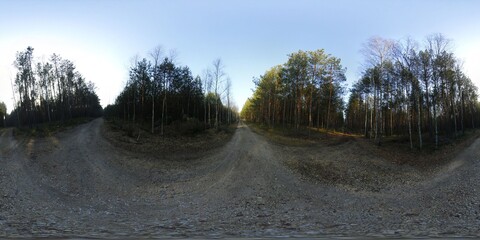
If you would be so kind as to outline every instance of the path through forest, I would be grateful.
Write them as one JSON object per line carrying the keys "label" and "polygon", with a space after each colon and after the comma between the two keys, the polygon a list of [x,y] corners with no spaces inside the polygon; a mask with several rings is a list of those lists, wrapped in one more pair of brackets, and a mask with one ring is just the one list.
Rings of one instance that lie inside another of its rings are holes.
{"label": "path through forest", "polygon": [[480,236],[480,202],[479,173],[480,139],[476,141],[447,166],[428,178],[414,184],[403,184],[378,191],[354,191],[328,184],[312,183],[286,166],[285,162],[292,157],[282,146],[271,143],[261,136],[254,133],[245,125],[240,123],[231,141],[221,148],[213,151],[208,156],[183,161],[149,157],[115,148],[102,135],[103,118],[88,123],[50,137],[26,139],[17,143],[10,129],[0,133],[0,237],[30,236],[69,237],[151,237],[306,236],[341,236],[345,235],[364,236]]}

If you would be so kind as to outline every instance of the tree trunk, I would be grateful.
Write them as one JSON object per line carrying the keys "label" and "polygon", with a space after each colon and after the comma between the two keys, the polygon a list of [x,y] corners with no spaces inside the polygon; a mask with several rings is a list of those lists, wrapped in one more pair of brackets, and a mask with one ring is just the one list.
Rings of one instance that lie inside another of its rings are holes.
{"label": "tree trunk", "polygon": [[[277,105],[276,97],[274,97],[273,100],[273,107],[272,122],[274,127],[275,125],[276,117],[275,119],[276,113],[276,108],[277,110],[276,103]],[[276,96],[276,92],[275,91],[274,96]]]}
{"label": "tree trunk", "polygon": [[368,133],[367,129],[368,123],[367,125],[368,121],[368,101],[367,103],[368,99],[367,101],[368,96],[366,96],[365,99],[365,124],[364,122],[365,128],[365,137],[368,137]]}
{"label": "tree trunk", "polygon": [[166,100],[166,89],[165,92],[162,102],[162,115],[161,126],[161,130],[160,134],[163,135],[164,133],[164,124],[166,116],[165,116]]}
{"label": "tree trunk", "polygon": [[[393,105],[390,110],[390,135],[393,136],[393,113],[394,111],[393,112],[393,108],[394,110]],[[390,98],[392,103],[393,103],[393,94],[390,94]]]}
{"label": "tree trunk", "polygon": [[[133,115],[132,122],[135,123],[136,113],[136,105],[135,92],[134,92],[133,99]],[[136,91],[135,87],[134,88],[135,90],[133,90]]]}
{"label": "tree trunk", "polygon": [[377,145],[379,145],[379,138],[378,134],[379,128],[379,122],[378,97],[378,93],[377,86],[375,86],[374,95],[374,101],[375,119],[375,136],[374,140]]}
{"label": "tree trunk", "polygon": [[270,123],[271,119],[271,97],[269,93],[268,95],[268,112],[267,117],[268,121],[267,123],[270,128],[271,126],[271,121]]}
{"label": "tree trunk", "polygon": [[209,101],[208,106],[208,125],[211,126],[211,104]]}
{"label": "tree trunk", "polygon": [[454,99],[454,95],[452,92],[451,96],[452,94],[451,101],[451,107],[453,116],[454,126],[454,138],[456,139],[458,135],[457,130],[457,123],[456,110],[454,101],[453,97]]}
{"label": "tree trunk", "polygon": [[433,107],[434,109],[434,123],[435,139],[435,148],[438,148],[438,120],[436,110],[436,99],[434,99]]}
{"label": "tree trunk", "polygon": [[317,123],[316,121],[317,126],[317,130],[320,130],[320,103],[318,102],[320,102],[318,99],[317,108]]}
{"label": "tree trunk", "polygon": [[205,130],[207,126],[207,108],[206,99],[206,95],[204,98],[204,120]]}
{"label": "tree trunk", "polygon": [[151,133],[154,134],[154,129],[155,113],[155,97],[156,96],[152,95],[152,111],[151,126]]}
{"label": "tree trunk", "polygon": [[429,135],[431,139],[433,136],[433,126],[432,121],[430,101],[429,90],[428,78],[425,75],[425,87],[426,95],[425,93],[426,98],[427,116],[427,122],[429,131]]}
{"label": "tree trunk", "polygon": [[464,111],[465,113],[464,109],[465,107],[464,100],[464,93],[465,92],[461,91],[461,123],[462,135],[466,134],[465,133],[464,122]]}
{"label": "tree trunk", "polygon": [[219,112],[218,104],[218,100],[216,100],[215,109],[215,123],[214,127],[217,128],[218,128],[218,110]]}
{"label": "tree trunk", "polygon": [[475,121],[474,112],[473,102],[471,102],[470,105],[471,111],[470,109],[471,115],[472,128],[475,128],[475,123],[474,119]]}
{"label": "tree trunk", "polygon": [[48,84],[46,84],[45,89],[46,93],[46,97],[47,113],[48,121],[51,122],[50,110],[49,103],[48,87]]}
{"label": "tree trunk", "polygon": [[311,89],[310,93],[309,108],[309,126],[310,128],[313,127],[312,113],[313,101],[313,83]]}
{"label": "tree trunk", "polygon": [[409,106],[410,104],[407,103],[407,112],[408,128],[409,134],[410,148],[413,149],[412,130],[411,121],[412,116],[411,118],[411,110]]}
{"label": "tree trunk", "polygon": [[327,118],[326,127],[327,131],[329,129],[330,115],[331,102],[332,94],[332,87],[333,83],[331,82],[330,81],[329,95],[327,111]]}
{"label": "tree trunk", "polygon": [[[373,112],[375,108],[375,100],[374,98],[373,105],[370,109],[370,125],[369,134],[368,134],[370,139],[372,139],[373,135]],[[374,94],[375,96],[375,93]]]}
{"label": "tree trunk", "polygon": [[418,88],[416,95],[417,95],[417,123],[418,127],[419,143],[419,148],[422,149],[423,142],[422,139],[421,122],[421,114],[419,90]]}
{"label": "tree trunk", "polygon": [[283,110],[283,120],[282,118],[283,124],[283,128],[285,128],[286,116],[286,98],[284,99]]}

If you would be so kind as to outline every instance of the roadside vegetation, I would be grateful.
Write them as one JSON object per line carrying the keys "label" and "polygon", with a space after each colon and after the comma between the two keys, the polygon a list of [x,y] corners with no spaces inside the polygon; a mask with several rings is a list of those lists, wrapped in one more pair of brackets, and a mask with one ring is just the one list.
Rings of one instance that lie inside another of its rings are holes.
{"label": "roadside vegetation", "polygon": [[188,66],[181,66],[175,63],[175,55],[164,56],[161,46],[151,51],[149,58],[134,59],[129,71],[130,77],[125,87],[116,99],[115,103],[105,108],[105,116],[107,120],[110,140],[129,149],[142,152],[167,153],[172,153],[180,151],[200,151],[224,144],[233,134],[238,117],[237,111],[232,99],[231,82],[226,72],[224,63],[219,59],[214,60],[211,66],[204,71],[203,77],[193,76]]}
{"label": "roadside vegetation", "polygon": [[478,90],[471,80],[462,70],[461,61],[457,59],[451,49],[451,41],[439,33],[427,37],[423,46],[411,38],[397,41],[375,37],[368,40],[362,50],[365,57],[363,76],[351,87],[348,102],[344,102],[345,88],[343,84],[345,80],[345,69],[340,65],[340,60],[328,54],[324,50],[310,51],[300,51],[290,54],[287,63],[274,67],[255,80],[256,88],[252,97],[247,100],[241,112],[242,119],[263,124],[269,127],[281,127],[287,129],[316,129],[320,131],[335,131],[344,133],[361,135],[380,146],[389,141],[403,143],[411,149],[437,148],[451,143],[466,133],[467,129],[474,129],[480,125],[480,106],[478,102]]}
{"label": "roadside vegetation", "polygon": [[[111,143],[115,146],[135,153],[154,157],[156,159],[165,159],[163,158],[174,159],[181,158],[181,160],[200,157],[209,152],[220,147],[229,142],[236,129],[236,124],[231,124],[230,126],[224,125],[217,129],[211,128],[206,130],[202,129],[200,132],[193,134],[184,134],[182,129],[179,131],[177,126],[167,126],[165,132],[170,134],[160,135],[156,133],[153,134],[149,131],[139,127],[135,127],[130,124],[131,129],[125,130],[125,124],[121,124],[112,122],[107,122],[102,131],[102,135]],[[130,132],[134,133],[131,135],[127,134]]]}
{"label": "roadside vegetation", "polygon": [[439,33],[427,37],[422,45],[410,38],[397,41],[375,37],[368,40],[362,50],[365,57],[364,70],[360,79],[350,87],[348,101],[344,102],[346,91],[344,84],[346,70],[340,65],[341,60],[325,53],[324,49],[313,51],[300,51],[290,54],[287,62],[272,68],[255,80],[256,87],[252,97],[247,100],[241,112],[242,119],[252,126],[254,131],[263,135],[272,142],[282,146],[288,159],[284,164],[308,179],[360,190],[377,191],[394,183],[418,183],[442,171],[455,161],[456,156],[472,144],[480,135],[476,130],[480,123],[480,107],[477,88],[463,71],[461,61],[457,59],[451,49],[451,41]]}
{"label": "roadside vegetation", "polygon": [[92,121],[95,118],[87,117],[79,117],[61,121],[55,121],[35,124],[33,128],[27,127],[14,128],[13,131],[14,136],[21,137],[47,137],[52,136],[58,133],[66,130],[71,129],[79,125]]}
{"label": "roadside vegetation", "polygon": [[263,136],[270,142],[280,147],[281,154],[284,158],[284,164],[307,180],[319,183],[338,186],[349,190],[374,192],[400,185],[415,185],[433,177],[448,168],[459,154],[465,151],[474,141],[480,137],[480,132],[475,130],[467,130],[464,135],[460,136],[454,141],[442,145],[439,149],[435,149],[433,144],[423,149],[410,149],[408,145],[408,138],[386,137],[381,147],[372,144],[371,140],[359,134],[347,134],[340,132],[304,128],[298,129],[285,129],[281,127],[268,127],[268,125],[250,122],[248,124],[254,132]]}
{"label": "roadside vegetation", "polygon": [[[182,139],[191,144],[194,137],[210,139],[215,135],[223,141],[225,137],[231,136],[234,129],[231,125],[237,122],[237,111],[232,99],[231,81],[225,71],[225,66],[219,58],[213,61],[211,66],[204,71],[203,77],[198,76],[194,77],[187,66],[181,66],[175,63],[176,54],[172,53],[168,56],[164,56],[161,47],[156,48],[149,54],[150,60],[135,58],[129,70],[130,76],[123,91],[119,95],[114,104],[102,109],[93,82],[87,82],[71,61],[53,53],[47,61],[36,60],[31,46],[24,51],[18,52],[13,63],[17,71],[11,82],[14,99],[14,108],[9,114],[4,103],[0,101],[0,127],[16,127],[13,133],[17,135],[40,136],[48,136],[77,124],[83,123],[97,117],[103,116],[107,119],[108,129],[121,133],[122,138],[117,138],[124,142],[145,143],[149,140],[172,149],[182,145],[177,139]],[[160,136],[162,140],[153,140]]]}

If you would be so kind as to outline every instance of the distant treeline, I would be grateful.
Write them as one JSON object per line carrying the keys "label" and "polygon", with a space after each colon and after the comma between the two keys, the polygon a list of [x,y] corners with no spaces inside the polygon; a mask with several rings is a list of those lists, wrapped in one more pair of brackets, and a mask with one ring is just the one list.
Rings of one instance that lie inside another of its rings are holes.
{"label": "distant treeline", "polygon": [[229,124],[236,121],[237,117],[231,101],[231,84],[223,70],[224,66],[220,60],[214,61],[213,69],[206,71],[203,80],[198,76],[194,78],[188,66],[179,66],[175,64],[171,57],[161,57],[161,49],[156,48],[151,54],[152,61],[145,58],[134,63],[130,69],[130,77],[123,90],[116,99],[115,104],[105,107],[105,117],[109,118],[118,119],[148,128],[153,133],[164,134],[165,127],[172,124],[181,125],[193,131],[200,131],[210,127],[218,127],[223,124]]}
{"label": "distant treeline", "polygon": [[14,65],[17,70],[13,84],[14,96],[14,109],[6,119],[7,125],[16,126],[27,126],[31,127],[36,124],[54,121],[62,121],[79,117],[97,117],[102,115],[102,108],[99,102],[99,98],[95,92],[95,85],[91,82],[86,83],[83,77],[76,69],[75,65],[70,61],[66,59],[62,59],[59,55],[53,54],[48,61],[34,62],[33,51],[33,47],[28,47],[25,51],[17,53]]}
{"label": "distant treeline", "polygon": [[474,128],[480,125],[480,108],[477,88],[462,70],[462,65],[450,49],[450,41],[440,34],[434,34],[426,38],[424,46],[420,47],[418,43],[411,39],[396,41],[376,37],[369,39],[362,50],[366,59],[363,75],[353,86],[347,104],[343,101],[344,89],[341,84],[345,81],[345,70],[340,64],[340,60],[326,53],[322,50],[304,52],[300,51],[289,55],[287,63],[272,68],[259,78],[255,80],[256,88],[252,97],[248,99],[242,110],[242,117],[247,120],[273,125],[333,129],[362,134],[380,144],[383,136],[409,136],[410,148],[421,148],[426,141],[437,146],[442,139],[452,139],[463,133],[466,128]]}

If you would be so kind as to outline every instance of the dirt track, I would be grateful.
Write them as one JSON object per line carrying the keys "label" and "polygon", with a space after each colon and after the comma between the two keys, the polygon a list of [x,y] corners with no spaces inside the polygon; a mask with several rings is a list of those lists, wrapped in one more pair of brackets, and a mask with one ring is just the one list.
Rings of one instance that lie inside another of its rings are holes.
{"label": "dirt track", "polygon": [[224,146],[199,159],[182,161],[142,156],[113,147],[101,134],[103,119],[98,119],[52,137],[31,139],[17,142],[8,129],[0,134],[0,237],[31,236],[69,237],[144,237],[293,236],[341,236],[345,235],[364,236],[480,236],[480,139],[476,141],[447,166],[426,177],[415,177],[411,179],[412,184],[395,184],[376,192],[364,191],[354,191],[334,185],[310,182],[288,168],[285,163],[295,155],[302,154],[300,150],[293,151],[271,143],[251,131],[247,126],[240,124],[231,141]]}

